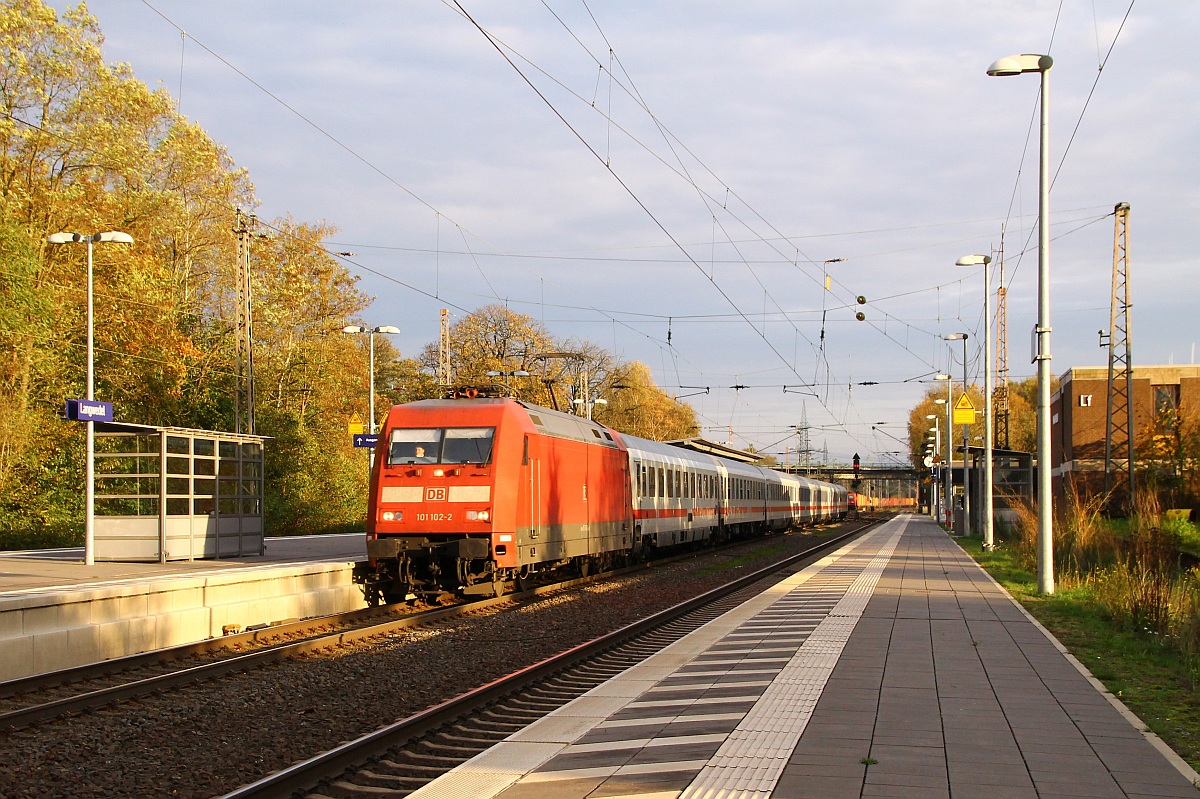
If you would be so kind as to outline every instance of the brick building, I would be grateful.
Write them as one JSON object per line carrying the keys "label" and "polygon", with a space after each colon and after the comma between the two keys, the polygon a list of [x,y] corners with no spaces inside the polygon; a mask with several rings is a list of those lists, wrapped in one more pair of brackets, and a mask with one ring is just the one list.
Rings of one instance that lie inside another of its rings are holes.
{"label": "brick building", "polygon": [[[1059,391],[1051,397],[1051,457],[1053,490],[1057,498],[1063,498],[1068,483],[1079,489],[1098,492],[1103,490],[1104,480],[1108,387],[1108,367],[1071,368],[1061,379]],[[1200,365],[1176,366],[1134,366],[1130,395],[1134,412],[1132,433],[1136,442],[1140,443],[1158,415],[1166,411],[1197,413],[1200,408]],[[1113,451],[1113,458],[1124,464],[1125,448]]]}

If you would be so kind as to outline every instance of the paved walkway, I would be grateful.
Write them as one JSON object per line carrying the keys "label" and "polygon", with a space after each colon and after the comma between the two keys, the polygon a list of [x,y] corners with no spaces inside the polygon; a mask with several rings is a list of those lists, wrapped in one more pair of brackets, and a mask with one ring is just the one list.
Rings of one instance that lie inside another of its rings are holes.
{"label": "paved walkway", "polygon": [[1144,735],[1131,715],[1106,693],[945,534],[925,517],[902,516],[806,569],[417,792],[413,798],[571,799],[629,797],[660,799],[832,799],[870,797],[1037,799],[1092,797],[1200,797],[1191,782],[1198,776],[1160,742]]}

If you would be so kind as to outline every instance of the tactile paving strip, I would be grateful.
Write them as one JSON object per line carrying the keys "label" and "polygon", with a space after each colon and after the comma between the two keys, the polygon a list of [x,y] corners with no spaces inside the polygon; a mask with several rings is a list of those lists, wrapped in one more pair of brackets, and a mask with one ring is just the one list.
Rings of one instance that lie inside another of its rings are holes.
{"label": "tactile paving strip", "polygon": [[845,644],[862,614],[905,527],[902,523],[865,566],[827,617],[821,622],[693,781],[682,793],[681,799],[716,799],[720,797],[766,797],[770,794],[807,723]]}
{"label": "tactile paving strip", "polygon": [[605,796],[674,797],[767,797],[812,713],[822,689],[906,526],[904,520],[894,520],[871,534],[802,570],[610,681],[598,687],[413,794],[413,799],[468,795],[476,799],[492,797],[583,797],[601,787]]}

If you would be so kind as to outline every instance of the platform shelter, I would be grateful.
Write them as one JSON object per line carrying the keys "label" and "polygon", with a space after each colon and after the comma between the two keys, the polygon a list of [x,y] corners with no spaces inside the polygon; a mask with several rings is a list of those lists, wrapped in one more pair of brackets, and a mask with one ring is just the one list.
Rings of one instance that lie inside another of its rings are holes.
{"label": "platform shelter", "polygon": [[260,555],[264,550],[263,497],[263,469],[264,437],[203,430],[106,422],[96,422],[94,547],[96,561],[161,562]]}

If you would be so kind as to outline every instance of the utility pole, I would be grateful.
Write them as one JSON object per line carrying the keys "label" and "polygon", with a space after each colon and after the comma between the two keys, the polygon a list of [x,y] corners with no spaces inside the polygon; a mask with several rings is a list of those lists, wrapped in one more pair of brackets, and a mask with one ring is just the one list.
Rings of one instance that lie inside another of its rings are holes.
{"label": "utility pole", "polygon": [[[252,321],[252,301],[250,271],[250,239],[252,235],[247,219],[239,208],[236,212],[234,232],[237,238],[236,295],[236,338],[235,347],[236,373],[235,432],[254,435],[255,431],[254,371]],[[252,225],[255,218],[251,215],[248,222]]]}
{"label": "utility pole", "polygon": [[440,320],[439,361],[437,377],[439,385],[445,387],[451,386],[453,381],[450,360],[449,324],[449,314],[448,309],[442,309]]}
{"label": "utility pole", "polygon": [[997,381],[993,393],[994,435],[994,446],[1006,450],[1010,448],[1009,427],[1009,391],[1008,366],[1006,288],[1004,281],[1004,234],[1002,229],[1001,243],[998,255],[1000,269],[997,296],[997,308],[996,369]]}
{"label": "utility pole", "polygon": [[798,431],[798,444],[797,451],[798,461],[797,466],[800,467],[800,456],[803,455],[803,466],[805,475],[810,474],[811,462],[811,451],[809,428],[807,417],[806,403],[802,403],[802,407],[801,424],[793,427]]}
{"label": "utility pole", "polygon": [[[1132,364],[1130,338],[1129,242],[1128,238],[1129,204],[1122,202],[1114,207],[1114,246],[1110,311],[1110,327],[1108,333],[1108,372],[1106,414],[1105,460],[1105,493],[1116,490],[1112,496],[1111,507],[1118,508],[1124,505],[1126,512],[1133,512],[1135,478],[1133,408],[1131,397]],[[1116,498],[1122,493],[1126,494],[1123,503]]]}

